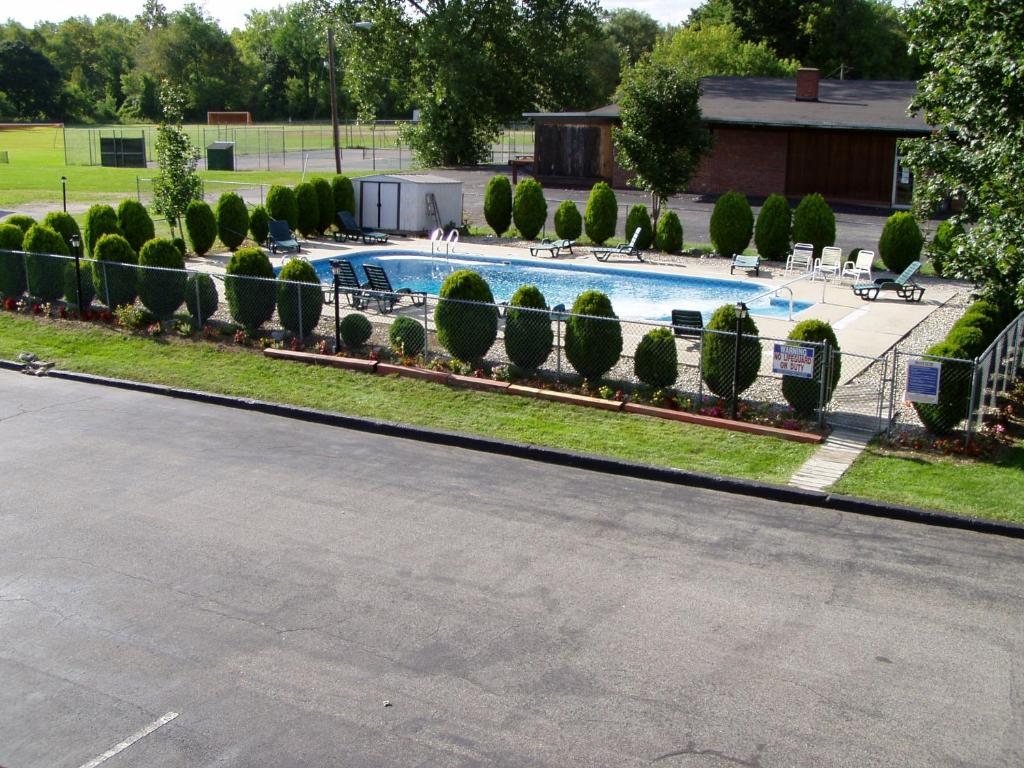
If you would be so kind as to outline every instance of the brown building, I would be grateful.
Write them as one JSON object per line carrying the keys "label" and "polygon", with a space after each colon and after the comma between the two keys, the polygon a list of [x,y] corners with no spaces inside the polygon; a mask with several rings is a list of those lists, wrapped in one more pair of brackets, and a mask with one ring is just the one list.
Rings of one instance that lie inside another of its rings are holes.
{"label": "brown building", "polygon": [[[910,204],[912,178],[898,155],[897,140],[929,134],[931,129],[921,118],[906,114],[917,85],[911,81],[820,80],[817,69],[801,69],[795,79],[775,78],[703,77],[700,108],[713,138],[713,147],[689,185],[689,192],[719,194],[733,189],[757,197],[779,192],[794,198],[816,191],[831,200],[903,207]],[[589,112],[573,113],[525,113],[535,124],[535,176],[544,183],[588,186],[602,179],[617,187],[627,187],[628,174],[617,164],[610,131],[620,118],[617,104]]]}

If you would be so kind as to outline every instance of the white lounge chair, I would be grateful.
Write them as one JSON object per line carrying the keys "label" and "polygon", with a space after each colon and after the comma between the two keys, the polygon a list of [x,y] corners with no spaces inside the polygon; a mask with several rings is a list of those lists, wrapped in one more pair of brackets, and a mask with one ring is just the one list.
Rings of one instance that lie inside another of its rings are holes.
{"label": "white lounge chair", "polygon": [[805,243],[795,243],[793,251],[787,259],[785,271],[787,274],[792,271],[804,273],[809,272],[813,266],[813,245]]}
{"label": "white lounge chair", "polygon": [[862,276],[866,276],[866,282],[873,282],[872,268],[875,257],[874,251],[861,249],[858,253],[855,261],[849,261],[845,262],[841,274],[841,279],[850,276],[855,284]]}
{"label": "white lounge chair", "polygon": [[841,248],[833,246],[827,246],[822,249],[822,256],[815,260],[812,276],[812,279],[833,280],[838,280],[842,266],[842,252]]}

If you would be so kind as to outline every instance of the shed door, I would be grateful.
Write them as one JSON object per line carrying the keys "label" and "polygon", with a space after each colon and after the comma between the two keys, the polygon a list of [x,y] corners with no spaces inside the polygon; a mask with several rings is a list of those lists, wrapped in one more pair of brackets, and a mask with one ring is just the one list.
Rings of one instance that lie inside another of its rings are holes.
{"label": "shed door", "polygon": [[891,135],[836,131],[791,130],[789,134],[787,162],[786,195],[799,196],[816,192],[835,199],[889,203],[892,195],[892,172],[896,138]]}
{"label": "shed door", "polygon": [[400,182],[389,182],[365,181],[360,184],[359,219],[361,225],[389,231],[398,231],[400,214]]}
{"label": "shed door", "polygon": [[583,178],[596,178],[601,176],[601,131],[599,127],[547,123],[537,125],[535,155],[538,175]]}

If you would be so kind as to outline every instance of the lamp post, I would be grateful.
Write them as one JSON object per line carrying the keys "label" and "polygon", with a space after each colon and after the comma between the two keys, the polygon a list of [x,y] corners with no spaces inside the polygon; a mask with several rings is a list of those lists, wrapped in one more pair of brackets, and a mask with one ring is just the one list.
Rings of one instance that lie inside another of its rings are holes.
{"label": "lamp post", "polygon": [[65,214],[67,211],[66,190],[67,180],[67,176],[61,176],[60,180],[62,185],[63,211]]}
{"label": "lamp post", "polygon": [[341,260],[333,259],[328,263],[330,263],[333,279],[333,284],[335,324],[335,353],[339,353],[341,348],[340,327],[340,315],[339,286],[341,275]]}
{"label": "lamp post", "polygon": [[731,419],[735,420],[737,415],[738,397],[739,391],[739,375],[741,356],[741,344],[743,328],[743,321],[748,317],[748,309],[744,302],[738,302],[735,306],[736,323],[735,336],[735,351],[732,388],[731,409]]}
{"label": "lamp post", "polygon": [[82,304],[82,290],[80,266],[80,255],[81,239],[78,234],[73,234],[69,239],[75,261],[76,287],[76,300],[79,318],[83,318],[84,312]]}

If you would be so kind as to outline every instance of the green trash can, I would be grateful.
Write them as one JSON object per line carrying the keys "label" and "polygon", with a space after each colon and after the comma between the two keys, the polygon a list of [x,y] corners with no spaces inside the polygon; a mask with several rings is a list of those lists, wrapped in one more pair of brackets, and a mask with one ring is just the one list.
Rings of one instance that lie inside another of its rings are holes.
{"label": "green trash can", "polygon": [[234,171],[234,149],[235,143],[228,141],[215,141],[207,146],[207,170]]}

